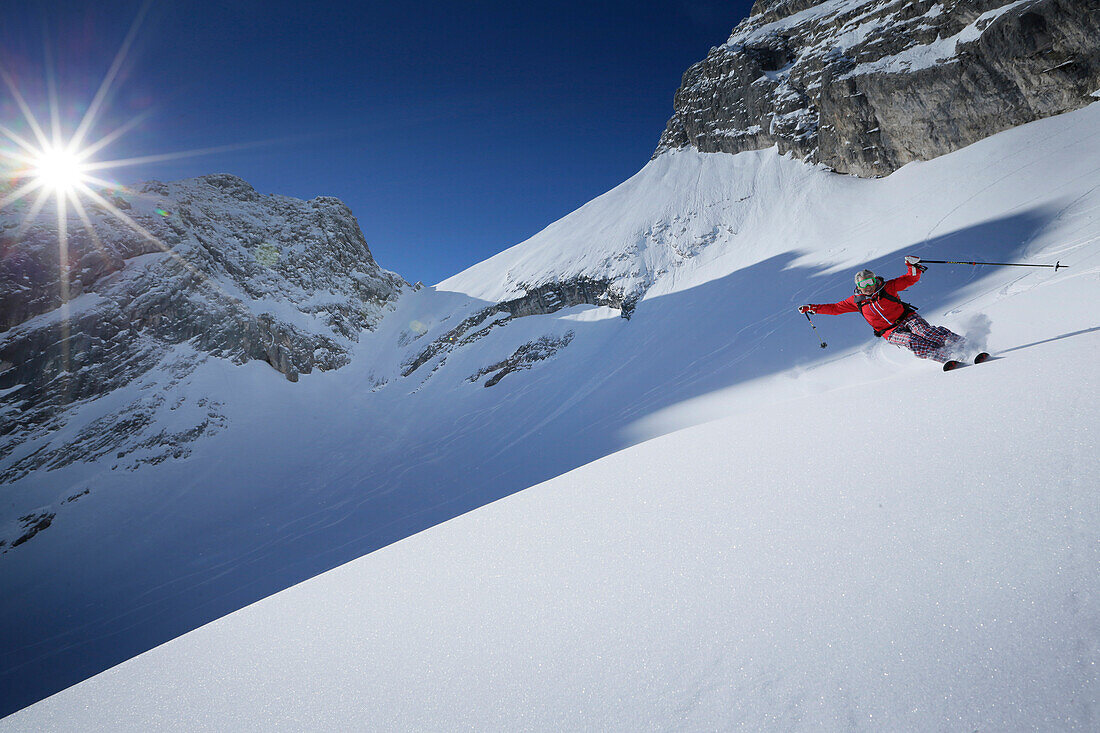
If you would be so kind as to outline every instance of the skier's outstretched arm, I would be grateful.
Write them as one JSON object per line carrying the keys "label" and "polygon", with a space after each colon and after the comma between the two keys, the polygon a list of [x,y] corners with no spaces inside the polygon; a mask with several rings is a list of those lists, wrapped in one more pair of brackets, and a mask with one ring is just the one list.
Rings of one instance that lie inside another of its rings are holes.
{"label": "skier's outstretched arm", "polygon": [[799,306],[798,313],[809,313],[827,315],[836,315],[851,312],[856,312],[859,310],[854,301],[854,296],[852,296],[840,302],[829,304],[810,304]]}

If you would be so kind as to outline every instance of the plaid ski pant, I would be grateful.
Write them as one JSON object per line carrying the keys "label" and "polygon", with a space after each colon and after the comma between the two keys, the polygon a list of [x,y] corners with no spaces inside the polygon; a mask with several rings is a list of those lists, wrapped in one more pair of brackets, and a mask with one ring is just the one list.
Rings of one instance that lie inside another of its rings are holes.
{"label": "plaid ski pant", "polygon": [[898,323],[898,327],[886,337],[889,342],[908,349],[921,358],[932,359],[942,363],[951,359],[956,346],[963,341],[963,337],[942,326],[932,326],[916,313],[912,313]]}

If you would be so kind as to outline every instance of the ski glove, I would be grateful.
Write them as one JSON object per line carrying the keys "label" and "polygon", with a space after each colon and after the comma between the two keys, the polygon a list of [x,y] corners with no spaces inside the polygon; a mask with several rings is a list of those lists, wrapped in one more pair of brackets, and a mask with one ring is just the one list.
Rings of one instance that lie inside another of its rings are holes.
{"label": "ski glove", "polygon": [[811,305],[803,305],[798,307],[798,312],[802,314],[807,314],[807,313],[811,314],[816,313]]}
{"label": "ski glove", "polygon": [[920,272],[925,272],[928,268],[920,263],[920,257],[909,255],[904,258],[906,265]]}

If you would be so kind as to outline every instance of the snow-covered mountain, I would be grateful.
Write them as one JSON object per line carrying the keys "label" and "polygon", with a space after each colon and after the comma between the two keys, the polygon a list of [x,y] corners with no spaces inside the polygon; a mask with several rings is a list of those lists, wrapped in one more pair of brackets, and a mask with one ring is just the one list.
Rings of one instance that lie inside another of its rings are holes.
{"label": "snow-covered mountain", "polygon": [[[1094,315],[1100,272],[1100,161],[1083,153],[1100,134],[1100,105],[1017,129],[878,181],[843,178],[776,155],[677,153],[647,166],[625,189],[662,193],[652,204],[722,189],[717,171],[771,170],[749,192],[778,204],[773,216],[747,217],[739,233],[757,249],[744,258],[736,238],[661,276],[627,320],[609,306],[582,305],[508,320],[401,377],[402,361],[492,294],[459,290],[466,275],[407,297],[360,346],[349,367],[291,385],[269,369],[249,367],[227,431],[185,460],[160,465],[79,498],[57,523],[96,528],[124,508],[134,519],[99,540],[96,557],[82,557],[80,531],[51,531],[9,556],[5,582],[23,594],[18,605],[5,600],[5,629],[50,626],[45,642],[22,648],[26,671],[127,645],[155,624],[164,636],[243,601],[544,478],[548,481],[394,544],[194,631],[2,721],[7,730],[268,729],[456,729],[1088,730],[1100,717],[1096,592],[1100,528],[1097,383],[1100,336]],[[1063,262],[1070,270],[934,267],[910,293],[928,319],[966,331],[1002,358],[949,374],[875,339],[857,316],[817,320],[830,346],[823,352],[794,304],[846,296],[854,267],[896,271],[907,253]],[[486,386],[479,367],[535,340],[569,339],[552,357]],[[196,389],[214,390],[240,368],[207,361]],[[409,347],[381,362],[369,342],[403,337]],[[573,216],[621,210],[621,188]],[[479,268],[505,278],[521,251]],[[42,568],[68,568],[63,587]]]}
{"label": "snow-covered mountain", "polygon": [[[133,196],[136,217],[191,265],[149,249],[68,305],[72,334],[140,302],[143,282],[172,305],[154,312],[177,329],[153,343],[140,367],[90,360],[93,376],[131,368],[127,377],[72,401],[30,430],[26,382],[3,383],[5,451],[0,528],[0,696],[7,713],[268,596],[277,595],[1,722],[10,729],[192,727],[335,726],[525,728],[828,728],[1087,727],[1097,718],[1095,575],[1097,544],[1095,429],[1095,393],[1100,222],[1100,104],[1013,129],[877,180],[842,176],[769,148],[732,154],[668,148],[629,180],[526,241],[431,288],[413,288],[376,266],[350,213],[331,198],[305,202],[258,195],[237,178],[217,176],[165,186],[165,201]],[[817,320],[827,351],[794,306],[846,298],[856,268],[899,274],[904,253],[937,259],[1057,261],[1070,270],[935,266],[910,293],[927,319],[953,327],[1006,358],[948,375],[873,337],[858,316]],[[269,351],[251,352],[251,333],[276,333],[297,373],[325,365],[292,383]],[[51,310],[0,333],[2,349],[63,314]],[[111,338],[128,355],[156,329],[133,321]],[[355,563],[286,592],[278,592],[355,559]],[[103,426],[132,424],[132,438]]]}
{"label": "snow-covered mountain", "polygon": [[[234,175],[212,175],[171,184],[151,182],[133,190],[117,190],[69,216],[66,250],[69,274],[60,284],[57,212],[37,210],[26,199],[0,213],[5,252],[0,262],[0,306],[5,328],[0,334],[0,484],[75,462],[109,460],[132,466],[185,456],[194,442],[217,434],[226,424],[216,399],[195,401],[182,394],[170,404],[158,389],[112,395],[146,378],[161,387],[186,379],[201,361],[214,355],[239,363],[261,359],[293,381],[315,370],[332,370],[349,363],[348,351],[364,329],[371,329],[409,284],[375,264],[352,212],[336,199],[321,197],[309,202],[260,194]],[[169,410],[180,415],[166,431],[163,417]],[[0,538],[0,548],[18,541],[24,534]],[[67,289],[70,299],[62,304],[58,295]]]}

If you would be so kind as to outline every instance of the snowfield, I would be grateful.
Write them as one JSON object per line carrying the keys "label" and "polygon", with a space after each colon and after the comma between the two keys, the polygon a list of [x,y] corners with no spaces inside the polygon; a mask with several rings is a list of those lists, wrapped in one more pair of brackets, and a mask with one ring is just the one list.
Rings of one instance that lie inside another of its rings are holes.
{"label": "snowfield", "polygon": [[[405,296],[345,369],[289,384],[267,367],[206,363],[187,386],[222,401],[229,427],[187,459],[127,473],[102,465],[69,467],[17,483],[18,495],[43,505],[78,486],[93,486],[34,541],[1,557],[0,622],[30,636],[5,656],[4,681],[78,678],[155,647],[0,721],[3,731],[80,730],[1094,730],[1100,727],[1100,458],[1096,449],[1100,416],[1100,105],[1008,131],[877,181],[843,177],[764,151],[733,156],[682,151],[660,156],[629,181],[525,242],[435,287]],[[962,331],[997,359],[949,373],[877,339],[858,315],[814,318],[826,350],[794,307],[846,298],[860,267],[896,277],[906,253],[931,258],[1055,263],[1069,270],[934,265],[906,295],[929,321]],[[477,309],[528,286],[578,275],[609,277],[648,288],[629,321],[608,307],[584,306],[513,320],[400,378],[404,361]],[[487,388],[468,377],[537,338],[572,338],[558,353]]]}

